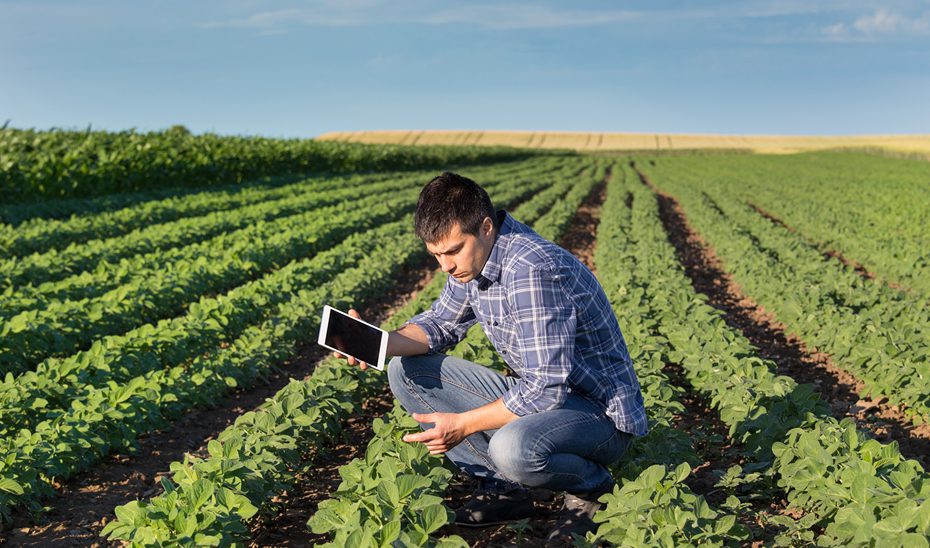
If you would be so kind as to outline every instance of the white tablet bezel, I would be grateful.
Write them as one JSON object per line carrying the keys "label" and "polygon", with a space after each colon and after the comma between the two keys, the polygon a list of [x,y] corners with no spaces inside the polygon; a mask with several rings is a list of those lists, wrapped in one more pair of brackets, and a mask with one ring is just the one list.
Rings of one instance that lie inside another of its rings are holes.
{"label": "white tablet bezel", "polygon": [[[332,307],[328,305],[324,305],[322,318],[318,338],[318,344],[326,348],[342,354],[351,355],[345,352],[329,346],[325,343],[327,333],[330,311],[341,314],[353,320],[375,329],[381,332],[381,340],[379,352],[379,359],[377,364],[367,363],[368,366],[383,371],[386,361],[386,355],[389,333],[379,327],[359,319],[353,317],[346,313]],[[353,355],[356,360],[364,361]]]}

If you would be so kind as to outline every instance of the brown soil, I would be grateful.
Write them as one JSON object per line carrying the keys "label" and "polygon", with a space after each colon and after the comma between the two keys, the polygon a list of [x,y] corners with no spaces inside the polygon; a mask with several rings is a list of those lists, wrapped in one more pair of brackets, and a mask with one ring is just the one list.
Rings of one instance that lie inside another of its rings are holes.
{"label": "brown soil", "polygon": [[600,208],[606,198],[606,187],[612,176],[609,170],[603,182],[595,186],[580,206],[572,222],[559,242],[560,246],[570,251],[593,272],[596,272],[594,260],[594,249],[597,227],[600,221]]}
{"label": "brown soil", "polygon": [[714,487],[725,471],[731,466],[744,463],[742,456],[729,437],[729,429],[719,418],[718,414],[698,391],[691,389],[691,385],[680,365],[667,363],[663,368],[671,383],[676,386],[689,388],[680,399],[685,408],[684,412],[675,416],[672,422],[674,428],[687,433],[691,436],[694,450],[705,461],[695,467],[686,482],[695,493],[702,495],[713,505],[717,505],[726,499],[726,495]]}
{"label": "brown soil", "polygon": [[682,208],[674,198],[655,187],[644,173],[637,171],[641,181],[656,193],[659,203],[661,219],[676,253],[695,289],[709,297],[708,302],[723,313],[723,318],[730,327],[737,329],[758,349],[758,356],[775,362],[779,374],[790,376],[800,383],[810,383],[818,390],[836,418],[852,417],[860,427],[882,442],[897,441],[904,456],[918,460],[926,469],[930,452],[930,425],[915,426],[898,407],[890,405],[883,399],[876,400],[860,397],[859,393],[865,393],[864,383],[836,366],[829,355],[811,350],[796,336],[786,332],[786,326],[777,320],[773,315],[744,295],[739,287],[723,269],[713,250],[690,226]]}
{"label": "brown soil", "polygon": [[[115,544],[99,537],[99,532],[107,522],[113,519],[113,508],[130,501],[153,496],[160,492],[159,479],[167,475],[170,462],[182,460],[185,453],[204,455],[207,443],[245,412],[255,408],[282,388],[293,378],[304,378],[313,373],[316,364],[327,354],[316,344],[305,344],[299,349],[294,358],[285,364],[283,370],[270,373],[266,383],[232,394],[213,408],[192,410],[166,430],[150,434],[139,439],[139,450],[133,455],[112,455],[88,472],[75,477],[62,485],[50,511],[36,524],[30,524],[30,516],[16,515],[9,531],[0,532],[0,541],[12,546],[107,546]],[[360,311],[367,320],[379,322],[423,288],[434,276],[435,262],[426,255],[421,264],[398,276],[399,284],[378,301]]]}

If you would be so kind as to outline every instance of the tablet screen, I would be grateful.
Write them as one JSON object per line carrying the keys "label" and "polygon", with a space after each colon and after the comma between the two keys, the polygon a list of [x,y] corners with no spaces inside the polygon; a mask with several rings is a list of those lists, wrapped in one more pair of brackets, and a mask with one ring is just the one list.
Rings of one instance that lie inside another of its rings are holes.
{"label": "tablet screen", "polygon": [[364,361],[369,364],[375,365],[379,364],[379,356],[383,332],[334,309],[331,309],[326,330],[325,344],[342,352],[353,356]]}

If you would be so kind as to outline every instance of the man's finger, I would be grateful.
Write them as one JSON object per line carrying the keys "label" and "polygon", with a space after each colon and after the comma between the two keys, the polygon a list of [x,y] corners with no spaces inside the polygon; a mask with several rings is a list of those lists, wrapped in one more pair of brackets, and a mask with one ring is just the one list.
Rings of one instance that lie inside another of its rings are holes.
{"label": "man's finger", "polygon": [[435,414],[431,413],[426,414],[412,413],[412,418],[418,422],[423,423],[435,423],[436,419]]}
{"label": "man's finger", "polygon": [[434,429],[430,429],[420,433],[408,434],[403,437],[403,441],[408,442],[421,442],[426,443],[439,438],[437,433]]}

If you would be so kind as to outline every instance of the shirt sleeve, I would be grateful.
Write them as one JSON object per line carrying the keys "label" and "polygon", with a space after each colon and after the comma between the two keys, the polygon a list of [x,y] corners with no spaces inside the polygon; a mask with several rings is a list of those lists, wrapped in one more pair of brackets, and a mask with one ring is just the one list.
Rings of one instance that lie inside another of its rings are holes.
{"label": "shirt sleeve", "polygon": [[476,317],[470,305],[464,285],[449,277],[438,299],[431,305],[430,309],[416,315],[405,323],[420,326],[427,335],[430,353],[439,352],[460,342],[465,336],[467,332],[477,321]]}
{"label": "shirt sleeve", "polygon": [[517,271],[508,299],[516,326],[516,349],[523,359],[524,367],[520,381],[502,396],[504,406],[513,413],[520,416],[558,408],[564,403],[569,391],[567,381],[571,370],[577,323],[576,309],[561,287],[562,275],[549,267],[531,266]]}

